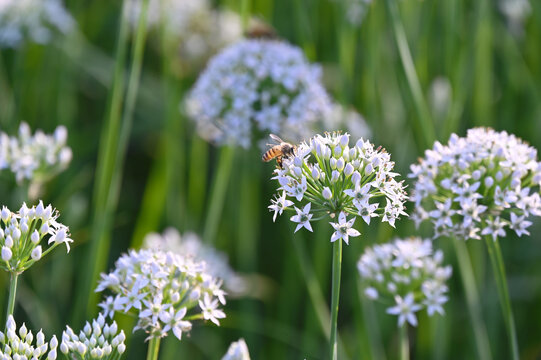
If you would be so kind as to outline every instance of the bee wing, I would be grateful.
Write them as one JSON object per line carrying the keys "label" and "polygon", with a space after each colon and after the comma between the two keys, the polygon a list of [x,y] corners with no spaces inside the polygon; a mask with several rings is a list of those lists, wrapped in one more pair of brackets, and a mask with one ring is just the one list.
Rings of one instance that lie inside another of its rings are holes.
{"label": "bee wing", "polygon": [[276,142],[279,144],[283,142],[284,142],[281,138],[274,134],[270,134],[269,136]]}

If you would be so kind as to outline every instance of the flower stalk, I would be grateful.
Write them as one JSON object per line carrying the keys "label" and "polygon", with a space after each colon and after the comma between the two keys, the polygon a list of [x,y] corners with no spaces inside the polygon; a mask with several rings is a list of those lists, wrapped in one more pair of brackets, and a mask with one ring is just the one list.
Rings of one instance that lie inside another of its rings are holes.
{"label": "flower stalk", "polygon": [[158,337],[155,337],[150,340],[149,344],[148,349],[146,360],[158,360],[159,349],[160,345],[160,340],[162,340]]}
{"label": "flower stalk", "polygon": [[400,359],[403,360],[408,360],[410,359],[409,348],[409,344],[407,327],[407,323],[406,323],[401,326],[399,330],[400,350]]}
{"label": "flower stalk", "polygon": [[8,301],[6,317],[6,320],[11,314],[13,316],[15,303],[17,286],[19,274],[16,272],[11,272],[10,277],[10,285]]}
{"label": "flower stalk", "polygon": [[342,259],[342,241],[338,241],[333,243],[333,254],[332,277],[332,285],[331,308],[330,348],[330,360],[338,360],[337,325],[339,302],[341,273]]}

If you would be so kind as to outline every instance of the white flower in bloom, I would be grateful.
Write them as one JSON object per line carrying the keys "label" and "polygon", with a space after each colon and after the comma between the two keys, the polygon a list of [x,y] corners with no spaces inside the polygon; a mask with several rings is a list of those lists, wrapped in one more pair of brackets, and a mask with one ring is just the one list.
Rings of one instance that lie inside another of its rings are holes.
{"label": "white flower in bloom", "polygon": [[240,338],[237,342],[232,342],[227,352],[222,358],[221,360],[250,360],[250,356],[249,353],[248,348],[244,340],[245,339]]}
{"label": "white flower in bloom", "polygon": [[[224,292],[220,286],[222,281],[205,272],[205,262],[196,262],[191,257],[157,249],[144,249],[139,251],[130,250],[128,254],[122,255],[116,262],[114,271],[108,274],[102,274],[96,292],[100,292],[109,289],[114,295],[112,301],[109,297],[100,305],[108,315],[115,311],[126,311],[126,308],[139,319],[134,329],[144,329],[149,335],[148,339],[167,336],[170,329],[179,340],[183,332],[190,331],[193,320],[202,318],[209,319],[218,325],[218,319],[225,317],[225,313],[218,308],[219,303],[225,304]],[[138,305],[125,306],[135,298]],[[141,296],[134,295],[137,291]]]}
{"label": "white flower in bloom", "polygon": [[40,359],[56,359],[56,350],[59,343],[54,335],[49,343],[45,342],[45,337],[41,329],[36,336],[34,345],[34,336],[32,332],[27,329],[24,323],[18,330],[13,316],[9,315],[6,323],[5,332],[0,331],[0,359],[7,360]]}
{"label": "white flower in bloom", "polygon": [[186,110],[201,131],[206,131],[210,128],[215,128],[209,134],[200,134],[205,138],[220,144],[229,143],[247,148],[260,140],[262,135],[271,133],[286,134],[291,141],[298,141],[309,136],[311,127],[331,110],[331,105],[327,94],[320,82],[320,70],[318,66],[310,65],[300,49],[282,41],[255,39],[240,41],[226,48],[209,61],[207,68],[200,76],[186,101]]}
{"label": "white flower in bloom", "polygon": [[67,131],[66,127],[62,126],[57,127],[53,135],[48,135],[39,130],[32,136],[30,126],[23,122],[20,126],[18,136],[14,136],[10,137],[2,132],[0,135],[0,169],[9,168],[15,175],[16,180],[20,183],[24,179],[39,182],[43,182],[65,169],[70,162],[72,157],[72,153],[70,148],[66,146],[67,136]]}
{"label": "white flower in bloom", "polygon": [[164,230],[163,234],[154,233],[150,233],[145,237],[143,247],[151,249],[158,249],[164,251],[169,251],[184,256],[191,256],[196,261],[205,263],[205,272],[214,277],[218,277],[223,280],[225,288],[230,295],[240,296],[244,295],[249,291],[247,283],[243,277],[238,274],[231,268],[227,255],[208,245],[202,242],[200,238],[194,233],[185,233],[182,237],[176,228],[171,227]]}
{"label": "white flower in bloom", "polygon": [[110,360],[119,358],[126,351],[126,346],[124,342],[126,338],[123,330],[118,331],[118,326],[115,321],[109,324],[105,322],[106,315],[99,314],[97,318],[93,320],[91,325],[88,321],[78,335],[67,325],[66,330],[63,332],[60,347],[60,351],[70,359],[77,360],[106,359]]}
{"label": "white flower in bloom", "polygon": [[311,203],[309,203],[303,208],[305,209],[301,210],[295,207],[297,214],[291,217],[291,221],[294,222],[298,223],[297,228],[296,226],[295,232],[296,232],[303,227],[310,231],[313,231],[310,222],[309,222],[313,215],[314,214],[310,214],[310,211]]}
{"label": "white flower in bloom", "polygon": [[409,176],[416,181],[411,198],[415,203],[414,216],[417,225],[426,220],[430,220],[434,226],[435,236],[454,236],[464,239],[480,239],[480,235],[491,236],[495,239],[506,235],[506,227],[514,230],[517,235],[528,234],[527,228],[532,224],[528,219],[530,215],[541,216],[540,188],[541,182],[541,164],[537,158],[537,151],[513,135],[484,128],[477,128],[469,130],[465,139],[453,134],[446,146],[436,142],[432,150],[427,150],[424,157],[419,164],[412,165]]}
{"label": "white flower in bloom", "polygon": [[[282,168],[276,168],[274,177],[279,183],[278,191],[280,202],[279,213],[296,209],[297,215],[290,220],[299,224],[296,230],[300,229],[300,224],[308,224],[308,220],[318,220],[329,217],[335,221],[330,222],[335,230],[330,241],[341,239],[348,243],[350,236],[360,236],[359,232],[352,227],[357,217],[361,217],[368,225],[373,217],[381,217],[392,225],[400,215],[405,215],[404,204],[406,197],[403,184],[394,179],[398,174],[393,172],[394,164],[390,159],[390,155],[383,150],[375,148],[370,142],[359,139],[351,149],[349,143],[350,135],[333,132],[324,136],[318,135],[299,145],[293,155],[283,158]],[[271,205],[273,211],[278,200]],[[379,201],[385,200],[385,206]]]}
{"label": "white flower in bloom", "polygon": [[439,250],[433,253],[432,242],[418,238],[410,238],[405,240],[397,239],[391,243],[376,245],[366,249],[357,264],[364,289],[364,293],[367,298],[373,300],[382,299],[394,302],[395,306],[387,308],[387,313],[399,316],[398,321],[400,327],[407,321],[415,327],[417,323],[415,312],[426,308],[429,317],[436,313],[444,314],[443,305],[448,299],[445,294],[449,290],[445,282],[450,278],[452,270],[450,266],[442,266],[443,253]]}
{"label": "white flower in bloom", "polygon": [[[69,236],[69,228],[57,221],[59,214],[51,205],[45,207],[41,200],[37,206],[28,208],[24,202],[18,212],[12,212],[5,206],[2,208],[0,220],[0,245],[2,248],[2,258],[5,262],[0,262],[0,268],[10,272],[15,272],[20,273],[26,270],[37,261],[47,254],[60,244],[65,244],[68,253],[70,249],[70,243],[74,241]],[[44,251],[45,243],[49,245]]]}
{"label": "white flower in bloom", "polygon": [[[166,31],[170,41],[174,42],[173,46],[178,46],[178,59],[181,67],[200,67],[212,55],[222,48],[236,41],[242,37],[242,23],[239,15],[231,11],[214,9],[210,0],[150,0],[147,15],[147,27],[150,31],[159,32],[161,26]],[[141,11],[142,0],[129,0],[128,19],[131,24],[132,29],[136,29]]]}
{"label": "white flower in bloom", "polygon": [[66,10],[60,0],[0,0],[0,48],[5,47],[16,47],[27,41],[43,44],[48,43],[52,40],[54,33],[66,33],[74,27],[74,22],[72,17]]}
{"label": "white flower in bloom", "polygon": [[286,198],[286,193],[287,192],[283,191],[281,196],[276,195],[276,199],[271,200],[272,204],[268,207],[270,211],[274,211],[273,220],[274,222],[276,219],[277,215],[281,215],[284,209],[294,204],[294,203]]}

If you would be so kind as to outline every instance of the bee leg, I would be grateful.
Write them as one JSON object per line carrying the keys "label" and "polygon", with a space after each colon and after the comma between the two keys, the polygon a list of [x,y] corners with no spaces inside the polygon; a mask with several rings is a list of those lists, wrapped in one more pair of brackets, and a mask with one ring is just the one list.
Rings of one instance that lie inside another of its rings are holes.
{"label": "bee leg", "polygon": [[276,159],[277,165],[280,169],[284,168],[282,166],[282,156],[277,156]]}

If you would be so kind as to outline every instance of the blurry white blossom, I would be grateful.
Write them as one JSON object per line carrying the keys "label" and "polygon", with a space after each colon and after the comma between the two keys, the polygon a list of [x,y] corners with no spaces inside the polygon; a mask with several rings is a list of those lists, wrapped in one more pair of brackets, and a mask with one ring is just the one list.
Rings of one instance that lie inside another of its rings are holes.
{"label": "blurry white blossom", "polygon": [[196,261],[205,263],[205,271],[213,277],[218,277],[223,280],[225,288],[229,294],[238,295],[245,294],[247,290],[247,285],[244,279],[240,276],[230,267],[227,255],[217,250],[211,246],[204,244],[196,234],[188,232],[181,236],[177,229],[169,227],[161,234],[155,233],[151,233],[146,236],[144,240],[144,247],[150,249],[158,249],[164,251],[170,251],[179,255],[192,257]]}
{"label": "blurry white blossom", "polygon": [[434,253],[431,241],[418,238],[410,238],[405,240],[397,239],[390,243],[375,245],[366,249],[357,264],[366,297],[371,300],[392,301],[394,305],[387,308],[387,313],[398,316],[398,323],[401,327],[406,321],[413,326],[417,326],[417,319],[415,313],[425,308],[430,317],[435,313],[444,314],[443,304],[449,299],[446,295],[448,289],[446,282],[451,276],[452,270],[450,266],[442,266],[443,254],[440,249]]}
{"label": "blurry white blossom", "polygon": [[320,81],[321,69],[309,63],[299,48],[281,41],[264,39],[252,39],[240,41],[226,48],[209,61],[207,68],[200,76],[186,101],[186,112],[196,122],[200,135],[207,140],[220,144],[227,143],[247,148],[265,138],[269,133],[284,134],[292,141],[299,141],[311,135],[311,127],[331,110],[331,104],[328,96]]}
{"label": "blurry white blossom", "polygon": [[41,329],[34,338],[32,331],[28,330],[24,323],[18,330],[13,315],[9,315],[6,323],[5,332],[0,331],[0,360],[21,360],[26,359],[37,360],[41,359],[54,360],[57,358],[57,351],[58,341],[54,335],[48,344],[45,340],[45,337]]}
{"label": "blurry white blossom", "polygon": [[541,175],[541,164],[537,159],[537,150],[513,135],[484,128],[469,129],[465,138],[452,134],[447,146],[436,142],[433,149],[425,151],[425,157],[417,164],[412,165],[409,177],[416,180],[411,198],[415,203],[413,218],[418,226],[424,220],[430,221],[434,227],[435,237],[444,236],[454,236],[464,239],[480,239],[480,235],[486,235],[494,238],[506,236],[506,229],[515,231],[517,235],[529,234],[527,229],[532,223],[527,219],[531,216],[541,216],[541,199],[540,195]]}
{"label": "blurry white blossom", "polygon": [[350,134],[350,136],[357,139],[360,138],[369,139],[372,137],[372,133],[371,129],[368,125],[363,116],[353,109],[349,109],[340,104],[336,103],[332,105],[332,111],[326,116],[322,118],[320,128],[323,129],[340,129]]}
{"label": "blurry white blossom", "polygon": [[[229,10],[213,9],[211,1],[207,0],[150,0],[147,15],[147,28],[151,31],[159,30],[162,26],[171,41],[175,42],[174,46],[178,46],[178,55],[184,66],[201,66],[212,55],[225,46],[230,44],[242,37],[242,25],[240,16]],[[134,29],[137,25],[141,10],[142,0],[129,0],[128,18]]]}
{"label": "blurry white blossom", "polygon": [[122,329],[118,333],[118,326],[114,320],[111,324],[106,324],[105,320],[105,316],[100,313],[96,319],[93,319],[91,325],[88,321],[78,335],[68,326],[62,335],[62,340],[60,346],[60,351],[70,359],[75,360],[105,359],[108,360],[118,359],[126,350],[126,346],[124,343],[126,337]]}
{"label": "blurry white blossom", "polygon": [[346,18],[348,22],[354,26],[359,26],[362,24],[372,2],[372,0],[334,0],[337,2],[342,3],[343,9]]}
{"label": "blurry white blossom", "polygon": [[332,242],[340,239],[349,244],[349,237],[355,237],[361,234],[352,227],[357,218],[369,224],[373,217],[382,217],[382,221],[388,222],[392,227],[400,215],[406,215],[404,205],[407,198],[404,189],[403,182],[398,182],[394,179],[398,174],[393,172],[394,164],[385,150],[375,149],[373,144],[360,138],[351,148],[349,144],[349,135],[336,132],[316,136],[298,146],[294,155],[284,158],[282,168],[277,168],[274,172],[279,185],[277,197],[268,208],[276,214],[286,210],[293,210],[298,214],[291,217],[291,221],[298,224],[297,229],[304,227],[311,231],[310,221],[331,218],[330,224],[335,230],[331,238]]}
{"label": "blurry white blossom", "polygon": [[524,24],[528,16],[531,14],[532,10],[529,0],[499,0],[499,8],[501,12],[505,17],[507,21],[507,24],[511,32],[516,35],[522,35],[524,31]]}
{"label": "blurry white blossom", "polygon": [[69,253],[71,240],[68,227],[56,221],[59,215],[57,211],[49,204],[46,208],[41,200],[38,205],[28,208],[24,203],[18,212],[11,212],[7,207],[3,206],[0,213],[0,242],[2,258],[0,265],[1,269],[19,274],[23,272],[60,244],[65,244]]}
{"label": "blurry white blossom", "polygon": [[74,27],[74,20],[64,7],[60,0],[0,0],[0,48],[5,47],[16,47],[27,41],[43,44],[48,43],[52,40],[55,33],[66,33]]}
{"label": "blurry white blossom", "polygon": [[58,126],[52,135],[46,134],[38,129],[33,136],[30,128],[27,123],[22,122],[18,132],[18,136],[9,136],[4,133],[0,133],[0,169],[8,169],[13,172],[18,183],[28,179],[32,182],[43,182],[65,169],[72,159],[72,152],[70,148],[66,146],[67,138],[67,130],[65,126]]}
{"label": "blurry white blossom", "polygon": [[227,352],[222,358],[221,360],[250,360],[250,356],[249,353],[248,348],[244,340],[245,339],[240,338],[237,342],[232,342]]}
{"label": "blurry white blossom", "polygon": [[100,305],[106,315],[111,316],[117,311],[134,314],[138,320],[134,330],[142,329],[149,334],[147,339],[165,337],[170,331],[180,340],[183,333],[191,331],[192,321],[199,319],[210,320],[219,326],[219,319],[225,318],[225,313],[218,307],[225,304],[225,293],[221,288],[221,280],[214,277],[207,273],[205,269],[205,263],[195,261],[190,257],[154,249],[144,249],[138,251],[130,250],[128,254],[124,254],[116,261],[114,270],[108,274],[102,274],[96,292],[100,292],[109,289],[114,295],[106,298]]}
{"label": "blurry white blossom", "polygon": [[444,120],[447,114],[450,109],[452,101],[452,87],[450,82],[448,78],[440,76],[434,79],[431,84],[429,90],[429,94],[428,98],[432,111],[437,119]]}

